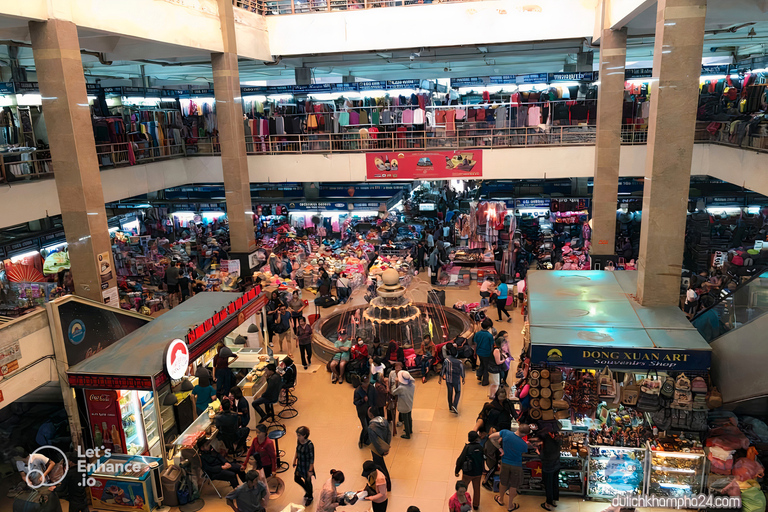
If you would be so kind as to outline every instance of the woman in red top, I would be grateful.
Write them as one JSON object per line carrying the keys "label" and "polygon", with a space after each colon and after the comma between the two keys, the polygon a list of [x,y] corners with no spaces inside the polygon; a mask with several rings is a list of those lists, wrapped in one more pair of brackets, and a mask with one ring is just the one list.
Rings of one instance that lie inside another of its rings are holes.
{"label": "woman in red top", "polygon": [[472,508],[470,495],[467,491],[467,484],[463,481],[457,481],[455,488],[456,492],[449,498],[449,512],[469,512]]}
{"label": "woman in red top", "polygon": [[368,345],[363,341],[362,337],[358,336],[355,343],[351,348],[351,356],[352,360],[350,364],[351,370],[357,374],[362,378],[366,376],[369,372],[368,360],[369,354],[368,349]]}
{"label": "woman in red top", "polygon": [[276,472],[277,466],[275,445],[273,440],[267,437],[267,429],[265,425],[261,424],[256,424],[256,430],[257,434],[252,443],[246,455],[245,460],[246,468],[252,456],[255,458],[255,469],[264,469],[265,476],[269,477]]}

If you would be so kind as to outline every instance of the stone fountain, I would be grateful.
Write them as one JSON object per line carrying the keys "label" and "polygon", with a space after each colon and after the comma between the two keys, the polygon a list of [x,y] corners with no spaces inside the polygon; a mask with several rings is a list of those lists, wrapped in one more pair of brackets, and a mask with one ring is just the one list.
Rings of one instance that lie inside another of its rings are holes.
{"label": "stone fountain", "polygon": [[475,325],[466,314],[458,310],[430,303],[416,303],[406,296],[406,288],[401,284],[398,271],[394,269],[386,269],[381,276],[381,284],[377,288],[377,295],[367,306],[353,306],[336,311],[327,317],[322,317],[314,324],[313,350],[321,358],[330,359],[334,352],[333,343],[341,337],[348,338],[358,336],[369,342],[377,335],[385,345],[392,339],[403,345],[412,345],[417,349],[424,335],[428,333],[437,344],[460,335],[468,337],[475,331]]}

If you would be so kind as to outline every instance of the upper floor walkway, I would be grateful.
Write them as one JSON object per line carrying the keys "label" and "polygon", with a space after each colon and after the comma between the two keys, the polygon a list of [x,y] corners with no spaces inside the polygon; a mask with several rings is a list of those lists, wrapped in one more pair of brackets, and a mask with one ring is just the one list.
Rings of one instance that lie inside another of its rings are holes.
{"label": "upper floor walkway", "polygon": [[[101,174],[105,202],[112,202],[174,187],[194,184],[223,182],[222,166],[216,143],[201,140],[193,147],[181,146],[168,148],[169,154],[154,150],[135,154],[135,165],[128,165],[126,150],[118,144],[99,147],[100,161],[104,163]],[[336,150],[333,141],[327,141],[329,147],[323,148],[324,141],[268,141],[259,154],[254,151],[247,157],[251,182],[367,182],[366,154],[379,149],[422,150],[423,137],[418,144],[413,140],[413,147],[399,147],[402,141],[386,139],[367,146],[358,141],[356,146],[342,146]],[[482,179],[550,179],[594,176],[594,128],[587,128],[592,138],[571,139],[558,132],[550,137],[517,135],[520,139],[501,138],[505,145],[494,145],[493,137],[488,145],[452,146],[453,140],[444,139],[437,148],[428,145],[428,149],[482,149]],[[745,137],[741,146],[728,140],[717,140],[705,130],[699,134],[701,138],[694,147],[691,175],[708,175],[768,196],[768,137]],[[48,161],[47,172],[16,176],[14,181],[0,187],[0,228],[61,214],[53,171]],[[625,130],[624,135],[630,138],[621,150],[620,177],[643,177],[645,172],[646,145],[642,143],[644,132]],[[6,173],[13,173],[6,162],[0,168]]]}

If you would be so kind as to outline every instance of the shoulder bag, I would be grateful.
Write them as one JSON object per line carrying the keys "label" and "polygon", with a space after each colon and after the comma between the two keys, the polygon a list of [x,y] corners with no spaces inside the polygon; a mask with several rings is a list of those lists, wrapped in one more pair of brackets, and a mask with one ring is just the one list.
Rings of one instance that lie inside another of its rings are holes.
{"label": "shoulder bag", "polygon": [[628,406],[636,406],[639,399],[640,387],[636,384],[633,373],[627,373],[624,380],[623,388],[621,394],[621,404]]}
{"label": "shoulder bag", "polygon": [[599,398],[614,398],[616,394],[615,382],[613,378],[613,375],[607,365],[600,374],[599,381]]}

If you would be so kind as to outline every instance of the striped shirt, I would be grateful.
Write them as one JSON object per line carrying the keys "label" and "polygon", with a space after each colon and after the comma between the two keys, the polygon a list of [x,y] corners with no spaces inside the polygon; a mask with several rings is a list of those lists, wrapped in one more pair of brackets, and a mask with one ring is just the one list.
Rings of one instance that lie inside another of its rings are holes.
{"label": "striped shirt", "polygon": [[454,384],[458,384],[461,379],[465,377],[465,371],[463,363],[457,359],[451,356],[450,356],[444,360],[441,375],[449,383]]}
{"label": "striped shirt", "polygon": [[314,447],[312,441],[308,440],[305,444],[297,443],[296,453],[297,459],[297,464],[295,472],[303,476],[308,476],[310,466],[314,463]]}

